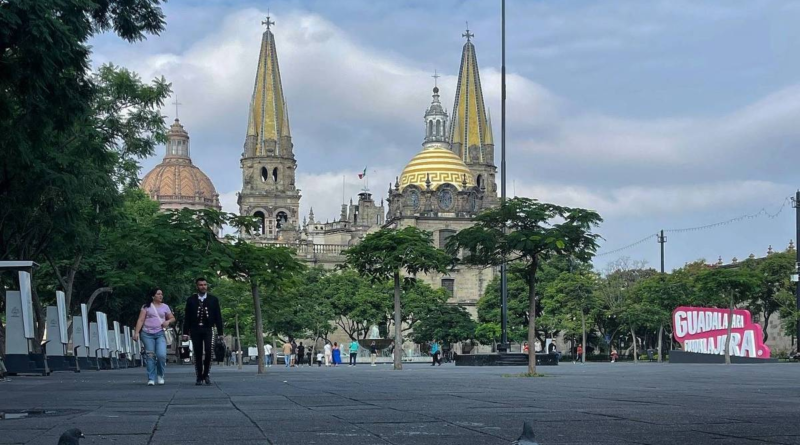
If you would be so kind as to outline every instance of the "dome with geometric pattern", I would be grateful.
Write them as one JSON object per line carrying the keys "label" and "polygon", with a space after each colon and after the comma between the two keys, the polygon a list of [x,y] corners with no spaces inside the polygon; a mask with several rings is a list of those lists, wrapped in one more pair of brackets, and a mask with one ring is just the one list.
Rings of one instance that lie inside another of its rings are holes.
{"label": "dome with geometric pattern", "polygon": [[452,151],[439,144],[432,144],[427,146],[415,156],[411,160],[404,169],[399,180],[400,190],[412,184],[426,190],[428,180],[432,190],[436,190],[441,184],[448,183],[454,185],[459,189],[463,189],[464,182],[468,188],[475,185],[473,174],[467,165]]}
{"label": "dome with geometric pattern", "polygon": [[189,155],[189,136],[177,118],[170,128],[166,154],[163,161],[146,174],[140,186],[152,199],[158,201],[162,209],[179,209],[183,208],[198,209],[208,208],[221,210],[218,194],[213,184],[206,174],[193,164]]}

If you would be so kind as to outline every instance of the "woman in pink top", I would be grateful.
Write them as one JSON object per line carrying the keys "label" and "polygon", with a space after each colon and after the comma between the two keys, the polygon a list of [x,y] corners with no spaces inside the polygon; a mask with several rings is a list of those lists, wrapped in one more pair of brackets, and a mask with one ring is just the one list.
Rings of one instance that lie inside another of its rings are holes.
{"label": "woman in pink top", "polygon": [[161,289],[156,289],[150,292],[147,303],[141,308],[138,320],[133,335],[133,340],[138,341],[141,331],[141,338],[145,348],[148,379],[147,386],[153,386],[157,378],[159,386],[164,384],[164,374],[166,366],[166,342],[165,331],[175,320],[170,307],[163,303],[163,293]]}

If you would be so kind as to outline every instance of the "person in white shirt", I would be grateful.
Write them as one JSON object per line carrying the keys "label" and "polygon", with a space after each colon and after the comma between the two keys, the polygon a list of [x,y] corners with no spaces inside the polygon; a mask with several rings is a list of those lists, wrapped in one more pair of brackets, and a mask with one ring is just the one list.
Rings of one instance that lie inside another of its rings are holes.
{"label": "person in white shirt", "polygon": [[324,346],[324,352],[325,366],[328,367],[331,365],[332,357],[332,348],[330,343],[326,342]]}
{"label": "person in white shirt", "polygon": [[270,343],[266,343],[264,347],[265,351],[265,364],[267,367],[271,367],[273,359],[272,354],[272,346]]}

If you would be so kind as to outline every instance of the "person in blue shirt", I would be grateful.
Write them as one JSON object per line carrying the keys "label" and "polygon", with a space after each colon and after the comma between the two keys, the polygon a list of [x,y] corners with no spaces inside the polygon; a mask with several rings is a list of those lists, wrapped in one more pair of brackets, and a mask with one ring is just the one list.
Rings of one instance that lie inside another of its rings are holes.
{"label": "person in blue shirt", "polygon": [[432,344],[431,345],[431,354],[433,359],[432,366],[436,366],[438,362],[439,367],[440,365],[441,367],[441,363],[440,352],[441,354],[439,343],[434,340]]}

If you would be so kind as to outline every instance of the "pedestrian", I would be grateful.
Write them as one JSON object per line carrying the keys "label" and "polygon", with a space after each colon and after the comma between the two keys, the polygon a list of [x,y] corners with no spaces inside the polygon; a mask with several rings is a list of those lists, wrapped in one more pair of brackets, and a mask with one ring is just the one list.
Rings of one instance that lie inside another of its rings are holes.
{"label": "pedestrian", "polygon": [[305,351],[305,347],[301,341],[297,349],[297,365],[300,366],[302,365],[304,361]]}
{"label": "pedestrian", "polygon": [[273,350],[271,343],[267,343],[266,345],[265,343],[265,364],[267,367],[271,367],[273,362],[272,350]]}
{"label": "pedestrian", "polygon": [[312,347],[308,347],[307,350],[306,355],[309,368],[310,367],[311,367],[313,363],[312,356],[313,356],[313,352]]}
{"label": "pedestrian", "polygon": [[322,366],[323,358],[323,354],[322,352],[318,352],[316,357],[317,361],[318,367],[321,367]]}
{"label": "pedestrian", "polygon": [[523,352],[525,354],[529,354],[529,345],[526,341],[523,345],[522,353]]}
{"label": "pedestrian", "polygon": [[618,354],[616,350],[614,349],[612,349],[611,356],[611,362],[614,363],[616,362],[618,358]]}
{"label": "pedestrian", "polygon": [[331,366],[332,358],[332,347],[330,343],[331,342],[325,341],[324,350],[325,367],[329,367]]}
{"label": "pedestrian", "polygon": [[355,366],[357,358],[359,345],[357,341],[356,340],[352,340],[349,347],[350,358],[349,362],[349,366]]}
{"label": "pedestrian", "polygon": [[285,367],[289,368],[291,366],[292,352],[292,346],[290,342],[286,342],[283,346],[282,350],[284,354],[285,363]]}
{"label": "pedestrian", "polygon": [[340,364],[341,364],[341,353],[340,348],[338,344],[338,342],[334,342],[333,349],[333,363],[334,367],[335,367]]}
{"label": "pedestrian", "polygon": [[297,358],[298,346],[295,340],[291,338],[291,367],[295,367],[296,365]]}
{"label": "pedestrian", "polygon": [[436,366],[438,362],[439,367],[440,366],[441,366],[440,352],[440,347],[437,341],[434,340],[432,344],[431,344],[432,366]]}
{"label": "pedestrian", "polygon": [[574,363],[577,361],[581,361],[582,363],[582,359],[583,349],[582,344],[579,344],[577,347],[576,352],[576,356],[574,362]]}
{"label": "pedestrian", "polygon": [[213,327],[216,327],[218,337],[223,337],[223,322],[219,302],[217,298],[208,293],[208,284],[206,279],[201,277],[196,280],[197,293],[187,299],[185,310],[185,319],[183,327],[183,340],[191,338],[195,361],[196,379],[196,385],[211,385],[210,374],[213,333]]}
{"label": "pedestrian", "polygon": [[176,320],[169,306],[163,302],[163,293],[161,289],[155,289],[148,294],[147,300],[141,309],[133,335],[133,341],[139,341],[140,333],[146,356],[146,366],[148,379],[147,386],[153,386],[157,380],[159,385],[165,385],[164,377],[166,365],[167,347],[165,330]]}
{"label": "pedestrian", "polygon": [[371,366],[375,367],[376,366],[377,352],[377,347],[375,341],[372,341],[370,345],[370,350]]}

